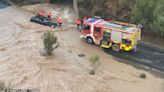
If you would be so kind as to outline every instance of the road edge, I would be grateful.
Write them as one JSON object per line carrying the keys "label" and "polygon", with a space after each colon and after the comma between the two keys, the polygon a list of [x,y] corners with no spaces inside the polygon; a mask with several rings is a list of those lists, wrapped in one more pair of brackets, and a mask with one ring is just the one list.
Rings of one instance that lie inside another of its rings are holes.
{"label": "road edge", "polygon": [[2,1],[7,3],[12,6],[15,6],[15,4],[9,0],[2,0]]}
{"label": "road edge", "polygon": [[151,47],[161,49],[159,50],[164,50],[164,47],[159,45],[156,45],[146,41],[140,41],[140,43],[151,46]]}

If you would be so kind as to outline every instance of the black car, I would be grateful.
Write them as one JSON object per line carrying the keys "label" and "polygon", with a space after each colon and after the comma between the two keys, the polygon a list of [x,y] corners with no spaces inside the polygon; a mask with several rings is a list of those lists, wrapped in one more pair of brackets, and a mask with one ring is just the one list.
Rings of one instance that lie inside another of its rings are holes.
{"label": "black car", "polygon": [[39,15],[32,17],[30,21],[33,22],[37,23],[51,27],[53,27],[54,28],[58,26],[58,23],[56,22],[52,22],[51,20],[44,16],[37,16]]}

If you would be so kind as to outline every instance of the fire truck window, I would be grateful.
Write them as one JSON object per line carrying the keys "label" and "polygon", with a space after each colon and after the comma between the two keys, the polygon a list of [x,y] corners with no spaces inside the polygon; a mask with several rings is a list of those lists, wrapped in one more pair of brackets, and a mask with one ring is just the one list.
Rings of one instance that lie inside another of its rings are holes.
{"label": "fire truck window", "polygon": [[90,30],[90,26],[86,25],[88,26],[84,26],[84,30]]}
{"label": "fire truck window", "polygon": [[104,36],[103,34],[104,38],[110,38],[111,36],[112,35],[108,32],[104,32]]}
{"label": "fire truck window", "polygon": [[109,42],[111,38],[111,33],[109,32],[104,32],[103,35],[103,40]]}
{"label": "fire truck window", "polygon": [[126,39],[122,39],[122,44],[126,44]]}
{"label": "fire truck window", "polygon": [[94,30],[96,32],[100,32],[100,28],[99,27],[95,27]]}
{"label": "fire truck window", "polygon": [[126,44],[127,46],[131,45],[131,40],[127,39],[122,39],[122,44]]}
{"label": "fire truck window", "polygon": [[127,46],[131,45],[131,41],[129,40],[127,40],[126,43]]}

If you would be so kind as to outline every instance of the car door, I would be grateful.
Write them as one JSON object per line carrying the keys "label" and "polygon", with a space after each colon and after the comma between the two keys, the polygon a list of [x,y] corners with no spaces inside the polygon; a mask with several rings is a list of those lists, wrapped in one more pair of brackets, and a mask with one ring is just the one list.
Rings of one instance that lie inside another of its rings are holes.
{"label": "car door", "polygon": [[33,20],[35,22],[39,23],[39,18],[38,17],[34,17]]}
{"label": "car door", "polygon": [[103,31],[102,44],[105,45],[109,45],[111,38],[111,30],[106,29]]}
{"label": "car door", "polygon": [[41,24],[44,24],[45,26],[45,20],[43,18],[39,18],[41,19],[39,20]]}

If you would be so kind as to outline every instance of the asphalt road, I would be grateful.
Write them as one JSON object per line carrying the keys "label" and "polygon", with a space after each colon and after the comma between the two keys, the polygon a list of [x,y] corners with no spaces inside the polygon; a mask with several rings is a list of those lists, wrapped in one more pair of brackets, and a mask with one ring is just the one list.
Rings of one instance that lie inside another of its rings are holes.
{"label": "asphalt road", "polygon": [[11,5],[7,3],[3,0],[0,0],[0,9],[5,8],[9,6]]}
{"label": "asphalt road", "polygon": [[138,51],[134,53],[135,52],[123,52],[119,53],[115,52],[110,49],[104,49],[105,52],[109,54],[110,54],[118,59],[119,59],[119,61],[126,63],[131,64],[138,67],[138,66],[143,65],[148,67],[152,69],[159,70],[162,72],[164,72],[164,50],[157,48],[156,48],[142,43],[138,45]]}

